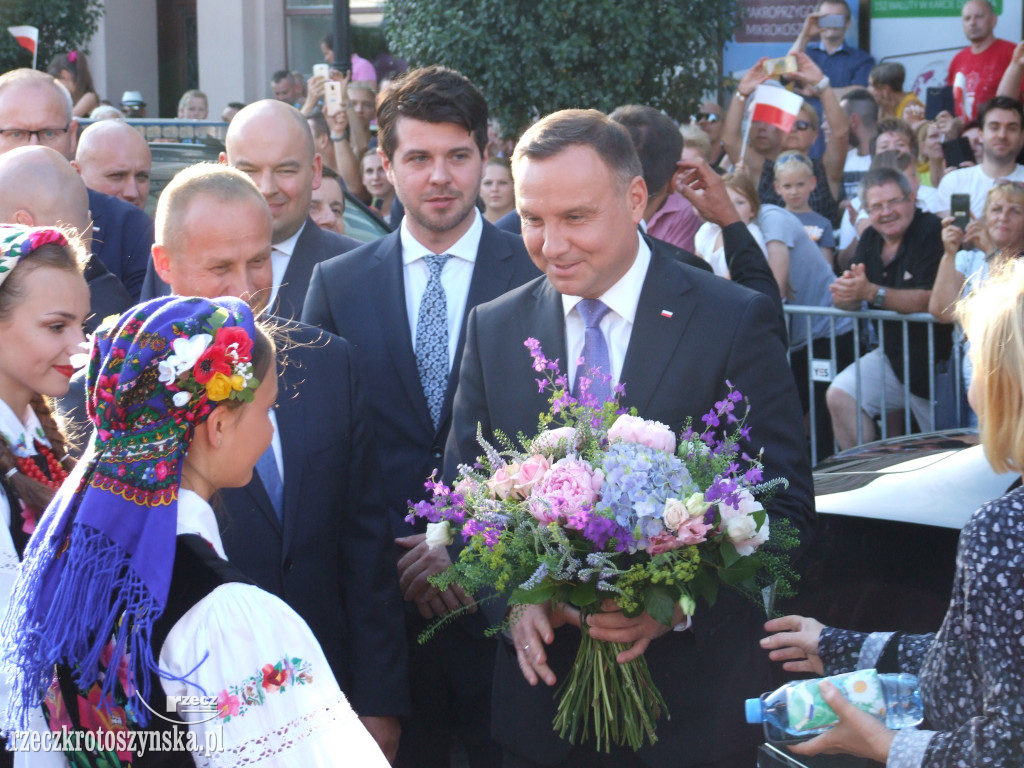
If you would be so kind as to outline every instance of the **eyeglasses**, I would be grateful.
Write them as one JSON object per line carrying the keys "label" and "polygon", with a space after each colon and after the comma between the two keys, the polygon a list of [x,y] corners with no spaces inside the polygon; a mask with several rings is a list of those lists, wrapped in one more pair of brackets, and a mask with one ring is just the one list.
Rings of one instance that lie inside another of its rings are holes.
{"label": "eyeglasses", "polygon": [[61,140],[67,133],[70,127],[70,122],[65,127],[61,128],[53,127],[34,130],[30,130],[17,128],[5,129],[0,129],[0,138],[15,143],[26,144],[30,142],[32,137],[35,136],[38,142],[45,145],[53,144]]}
{"label": "eyeglasses", "polygon": [[908,201],[910,197],[905,196],[897,198],[881,203],[866,207],[866,212],[870,215],[883,214],[892,210],[896,210],[899,205]]}
{"label": "eyeglasses", "polygon": [[1006,178],[1000,178],[995,181],[993,187],[1011,186],[1024,191],[1024,182],[1016,181]]}
{"label": "eyeglasses", "polygon": [[794,124],[793,130],[800,131],[804,131],[812,129],[812,125],[809,121],[801,120],[797,120]]}
{"label": "eyeglasses", "polygon": [[720,119],[719,115],[715,113],[710,113],[702,112],[697,114],[696,121],[718,122]]}

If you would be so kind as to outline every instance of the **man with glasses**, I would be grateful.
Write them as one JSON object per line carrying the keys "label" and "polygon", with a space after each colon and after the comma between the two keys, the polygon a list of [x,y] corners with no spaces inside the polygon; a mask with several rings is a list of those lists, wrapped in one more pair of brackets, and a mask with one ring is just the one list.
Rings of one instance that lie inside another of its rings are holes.
{"label": "man with glasses", "polygon": [[[60,153],[69,161],[74,160],[77,143],[78,126],[72,115],[72,101],[68,90],[50,75],[29,69],[17,69],[0,76],[0,153],[26,145],[44,145]],[[89,208],[93,223],[93,253],[124,285],[133,299],[137,300],[145,274],[153,239],[153,222],[142,210],[122,200],[89,189]]]}
{"label": "man with glasses", "polygon": [[711,152],[708,161],[711,166],[717,170],[723,169],[723,162],[727,162],[727,156],[722,139],[722,133],[724,124],[722,108],[716,103],[708,101],[701,104],[699,113],[693,118],[696,124],[707,136],[711,145]]}
{"label": "man with glasses", "polygon": [[[850,267],[831,286],[834,307],[855,311],[866,307],[908,314],[926,311],[943,249],[940,218],[915,208],[915,197],[906,175],[893,168],[876,168],[864,175],[861,196],[872,225],[862,235]],[[909,406],[921,432],[932,429],[929,402],[928,325],[914,322],[908,328],[907,370],[904,366],[902,322],[882,321],[882,344],[839,373],[826,393],[836,440],[841,449],[877,439],[876,419],[894,417],[888,433],[897,434],[905,406],[904,382],[909,375]],[[935,332],[935,360],[947,358],[951,339],[947,332]],[[860,402],[858,407],[858,371],[860,379]],[[857,435],[858,421],[861,425],[861,441]]]}

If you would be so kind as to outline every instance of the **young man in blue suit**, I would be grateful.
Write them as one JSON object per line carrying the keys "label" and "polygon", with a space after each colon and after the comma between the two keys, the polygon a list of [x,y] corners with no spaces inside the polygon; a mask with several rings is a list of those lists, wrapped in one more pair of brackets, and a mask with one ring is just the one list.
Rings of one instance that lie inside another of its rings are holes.
{"label": "young man in blue suit", "polygon": [[482,636],[479,617],[464,617],[422,647],[414,641],[426,621],[472,601],[457,588],[439,594],[426,580],[449,564],[445,549],[427,550],[422,531],[404,522],[408,501],[425,498],[424,482],[441,468],[468,310],[538,276],[518,235],[500,232],[484,220],[476,208],[487,142],[487,105],[478,90],[459,73],[438,66],[411,72],[380,96],[377,110],[379,150],[385,170],[406,212],[400,229],[384,238],[315,267],[302,319],[346,338],[353,346],[364,379],[382,458],[392,533],[406,552],[398,564],[408,620],[413,717],[404,725],[399,765],[449,766],[452,731],[458,731],[474,767],[497,765],[497,752],[489,738],[490,681],[496,641]]}
{"label": "young man in blue suit", "polygon": [[[525,339],[538,338],[547,357],[562,359],[572,380],[584,346],[586,299],[608,308],[598,325],[613,381],[625,384],[624,404],[679,431],[689,416],[695,422],[727,394],[728,380],[750,400],[751,442],[743,447],[752,456],[763,446],[766,478],[785,476],[790,484],[767,505],[770,517],[791,519],[806,542],[813,522],[813,496],[801,412],[770,298],[676,261],[661,243],[636,232],[648,199],[641,167],[627,132],[599,112],[569,109],[547,117],[526,132],[513,156],[513,171],[526,248],[545,276],[474,310],[468,320],[465,347],[446,458],[446,477],[479,454],[476,433],[532,434],[547,403],[537,388]],[[589,617],[590,636],[631,646],[619,659],[646,654],[655,683],[664,695],[672,720],[658,723],[658,742],[635,753],[615,749],[607,756],[588,743],[573,747],[552,730],[555,685],[566,677],[580,643],[579,613],[564,605],[526,606],[497,652],[493,706],[494,736],[504,749],[503,768],[624,766],[745,768],[754,765],[759,731],[744,724],[739,701],[771,688],[771,669],[756,645],[764,618],[752,604],[724,589],[713,609],[701,608],[689,629],[677,608],[675,632],[644,614],[629,619],[619,611]],[[722,191],[704,178],[683,192],[725,229],[743,226],[730,203],[710,198]]]}

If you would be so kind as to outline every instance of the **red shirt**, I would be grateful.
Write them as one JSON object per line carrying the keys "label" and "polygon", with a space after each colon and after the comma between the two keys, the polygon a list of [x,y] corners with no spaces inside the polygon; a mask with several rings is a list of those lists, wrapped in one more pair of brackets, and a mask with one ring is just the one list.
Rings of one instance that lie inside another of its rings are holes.
{"label": "red shirt", "polygon": [[1015,47],[1014,43],[1001,39],[995,39],[991,45],[979,54],[974,54],[969,46],[960,51],[953,59],[948,70],[947,84],[953,86],[956,115],[972,120],[977,117],[979,107],[995,96],[1002,76],[1011,61]]}

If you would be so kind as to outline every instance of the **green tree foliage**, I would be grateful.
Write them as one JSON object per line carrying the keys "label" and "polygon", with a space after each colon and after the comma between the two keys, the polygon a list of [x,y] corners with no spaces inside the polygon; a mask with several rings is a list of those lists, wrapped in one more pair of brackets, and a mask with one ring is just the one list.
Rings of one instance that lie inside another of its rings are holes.
{"label": "green tree foliage", "polygon": [[32,67],[32,56],[29,51],[19,46],[14,37],[7,32],[9,26],[31,25],[39,29],[37,68],[44,71],[53,55],[72,50],[82,50],[96,30],[103,11],[103,0],[1,0],[0,5],[0,72],[22,67]]}
{"label": "green tree foliage", "polygon": [[737,22],[736,0],[386,0],[385,23],[390,49],[416,66],[440,64],[457,69],[470,78],[485,94],[492,112],[508,130],[521,130],[538,117],[562,108],[591,107],[607,112],[619,105],[636,102],[660,108],[676,118],[689,114],[703,91],[719,87],[717,59]]}

